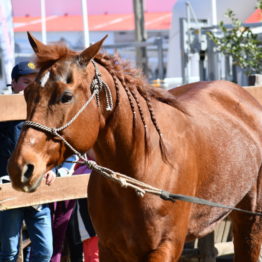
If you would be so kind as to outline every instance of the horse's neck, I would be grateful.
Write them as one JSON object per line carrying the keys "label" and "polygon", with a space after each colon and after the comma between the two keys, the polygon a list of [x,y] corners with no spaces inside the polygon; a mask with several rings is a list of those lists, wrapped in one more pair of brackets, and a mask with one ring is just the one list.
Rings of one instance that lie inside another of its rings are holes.
{"label": "horse's neck", "polygon": [[100,130],[98,139],[94,148],[96,153],[98,162],[117,171],[134,174],[139,170],[143,170],[146,165],[146,150],[145,131],[149,137],[150,135],[150,140],[154,139],[158,139],[156,132],[149,133],[154,129],[151,121],[145,101],[143,98],[139,97],[140,105],[143,111],[147,126],[147,132],[139,114],[137,106],[135,108],[135,114],[133,112],[126,94],[123,88],[120,88],[119,92],[119,102],[113,112],[109,119],[106,120],[107,123],[104,128]]}
{"label": "horse's neck", "polygon": [[[129,175],[136,176],[149,172],[149,165],[158,165],[153,170],[161,168],[165,165],[162,157],[161,150],[159,145],[160,141],[160,132],[163,132],[166,142],[170,143],[174,138],[174,133],[170,131],[170,123],[172,123],[172,127],[175,133],[175,122],[183,115],[180,111],[151,97],[152,110],[154,111],[155,124],[152,120],[147,103],[145,98],[136,91],[137,102],[131,93],[129,97],[126,90],[119,81],[118,96],[116,93],[116,87],[111,75],[103,68],[101,73],[105,73],[105,79],[112,92],[114,103],[114,107],[113,111],[109,117],[102,116],[104,124],[100,130],[96,143],[94,147],[97,157],[99,163],[116,171],[123,172]],[[116,103],[117,97],[119,97],[118,103]],[[132,100],[133,106],[129,101]],[[142,111],[142,115],[139,113]],[[151,167],[150,172],[152,173]]]}

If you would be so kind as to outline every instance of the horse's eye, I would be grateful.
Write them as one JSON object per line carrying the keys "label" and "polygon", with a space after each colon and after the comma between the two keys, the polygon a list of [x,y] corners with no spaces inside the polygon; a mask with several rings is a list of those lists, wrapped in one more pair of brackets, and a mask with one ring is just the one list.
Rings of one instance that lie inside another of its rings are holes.
{"label": "horse's eye", "polygon": [[73,97],[72,93],[70,92],[64,92],[64,93],[61,98],[61,102],[63,103],[67,103],[71,102],[71,101]]}

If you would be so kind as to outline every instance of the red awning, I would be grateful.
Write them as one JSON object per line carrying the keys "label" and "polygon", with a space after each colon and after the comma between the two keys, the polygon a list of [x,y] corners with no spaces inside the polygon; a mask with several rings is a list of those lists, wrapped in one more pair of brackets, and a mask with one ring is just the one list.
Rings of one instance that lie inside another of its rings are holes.
{"label": "red awning", "polygon": [[[134,30],[134,19],[133,14],[125,14],[121,15],[117,14],[106,14],[102,15],[91,15],[88,17],[89,27],[89,31],[127,31]],[[83,27],[82,16],[50,16],[46,18],[46,27],[47,31],[82,31]],[[162,12],[160,13],[145,13],[145,26],[147,30],[169,30],[171,23],[172,12]],[[23,32],[27,31],[34,32],[41,32],[41,17],[14,17],[14,28],[15,32]]]}
{"label": "red awning", "polygon": [[260,9],[258,9],[244,22],[249,23],[257,23],[262,22],[262,10]]}

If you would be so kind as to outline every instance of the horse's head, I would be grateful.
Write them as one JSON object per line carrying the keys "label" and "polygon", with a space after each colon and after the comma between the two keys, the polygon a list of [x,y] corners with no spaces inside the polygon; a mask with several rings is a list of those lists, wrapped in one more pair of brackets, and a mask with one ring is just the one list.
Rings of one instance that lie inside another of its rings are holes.
{"label": "horse's head", "polygon": [[[25,91],[25,97],[27,104],[27,119],[16,148],[9,161],[8,169],[14,188],[29,192],[35,191],[46,172],[63,161],[74,152],[64,143],[63,138],[69,142],[72,146],[82,153],[86,152],[95,143],[102,120],[98,110],[103,110],[102,104],[106,103],[106,96],[100,98],[101,108],[97,106],[96,96],[94,94],[102,85],[106,86],[99,74],[98,65],[95,64],[92,59],[98,52],[105,38],[86,49],[82,53],[77,53],[63,46],[51,45],[45,45],[33,37],[28,32],[28,37],[31,45],[36,55],[36,62],[39,67],[39,72],[34,83],[27,87]],[[84,128],[87,136],[81,137]],[[82,110],[85,110],[85,114],[80,113]]]}

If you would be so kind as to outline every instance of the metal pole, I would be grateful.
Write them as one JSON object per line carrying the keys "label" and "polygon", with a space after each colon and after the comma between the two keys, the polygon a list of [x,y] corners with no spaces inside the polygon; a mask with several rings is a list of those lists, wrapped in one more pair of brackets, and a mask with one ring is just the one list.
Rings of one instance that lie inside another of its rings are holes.
{"label": "metal pole", "polygon": [[82,0],[82,12],[83,26],[84,42],[84,47],[88,47],[90,43],[89,36],[88,18],[88,17],[87,0]]}
{"label": "metal pole", "polygon": [[186,7],[186,23],[183,23],[183,27],[186,24],[186,27],[184,27],[185,32],[186,38],[184,42],[185,46],[184,47],[185,52],[184,55],[185,57],[184,62],[184,68],[181,69],[184,70],[183,81],[184,84],[189,83],[191,74],[190,65],[190,47],[189,47],[191,40],[190,27],[191,29],[191,19],[190,6],[190,2],[188,1],[185,3]]}
{"label": "metal pole", "polygon": [[[135,25],[135,37],[137,42],[145,42],[147,37],[146,38],[146,33],[144,23],[144,9],[143,0],[133,0],[133,5]],[[138,67],[142,68],[143,71],[146,76],[148,72],[147,63],[147,59],[146,48],[145,46],[141,46],[136,48],[136,62]]]}
{"label": "metal pole", "polygon": [[155,42],[157,46],[158,58],[158,75],[157,77],[162,80],[164,79],[164,69],[163,52],[163,42],[162,38],[158,37]]}
{"label": "metal pole", "polygon": [[210,39],[208,39],[207,45],[208,43],[207,51],[208,61],[207,59],[208,67],[207,65],[208,70],[207,79],[209,81],[213,80],[217,80],[220,79],[219,74],[219,66],[218,53],[219,52],[215,51],[215,46],[214,42]]}
{"label": "metal pole", "polygon": [[215,25],[217,25],[217,4],[216,0],[212,0],[212,4],[211,2],[212,8],[211,6],[212,10],[212,23],[213,27]]}
{"label": "metal pole", "polygon": [[45,0],[41,0],[41,17],[42,33],[42,42],[45,44],[47,44],[47,40],[46,25],[46,13]]}

